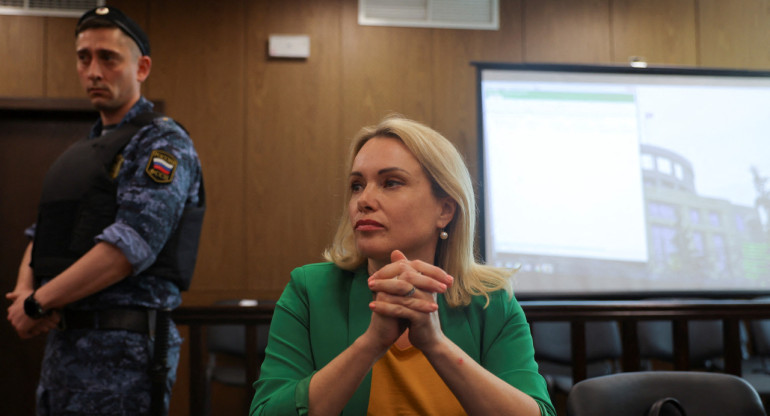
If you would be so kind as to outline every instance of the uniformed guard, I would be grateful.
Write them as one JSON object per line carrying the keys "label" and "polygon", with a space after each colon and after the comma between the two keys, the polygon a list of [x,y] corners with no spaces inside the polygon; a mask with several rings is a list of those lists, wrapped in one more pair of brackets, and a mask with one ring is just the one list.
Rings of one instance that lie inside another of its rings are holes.
{"label": "uniformed guard", "polygon": [[81,16],[76,29],[77,69],[82,86],[100,116],[87,138],[74,144],[57,159],[45,177],[36,224],[26,231],[32,240],[24,253],[15,289],[6,296],[13,302],[8,311],[8,318],[22,339],[48,333],[37,397],[37,415],[81,414],[102,415],[166,414],[178,362],[181,339],[168,314],[182,302],[180,292],[188,288],[193,271],[205,204],[200,162],[189,135],[177,122],[153,111],[153,105],[141,95],[140,88],[149,75],[152,64],[149,39],[142,28],[115,7],[97,7]]}

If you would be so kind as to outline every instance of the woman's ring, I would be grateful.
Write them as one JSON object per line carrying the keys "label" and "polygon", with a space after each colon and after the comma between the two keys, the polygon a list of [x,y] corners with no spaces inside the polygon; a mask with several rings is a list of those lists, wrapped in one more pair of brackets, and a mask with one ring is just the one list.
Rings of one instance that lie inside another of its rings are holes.
{"label": "woman's ring", "polygon": [[416,289],[416,288],[414,285],[411,290],[403,296],[406,297],[410,297],[415,293]]}

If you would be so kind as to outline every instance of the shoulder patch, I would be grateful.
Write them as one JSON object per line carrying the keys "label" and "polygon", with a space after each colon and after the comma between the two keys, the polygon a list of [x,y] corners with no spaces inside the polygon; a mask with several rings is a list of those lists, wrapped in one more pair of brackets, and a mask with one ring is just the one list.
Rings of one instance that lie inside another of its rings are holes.
{"label": "shoulder patch", "polygon": [[153,123],[158,126],[168,125],[171,121],[172,120],[168,117],[164,116],[161,116],[154,119],[153,118]]}
{"label": "shoulder patch", "polygon": [[114,159],[113,163],[110,169],[109,174],[112,179],[116,179],[123,164],[125,160],[122,154],[119,153]]}
{"label": "shoulder patch", "polygon": [[162,150],[153,150],[151,154],[145,171],[152,180],[158,183],[169,183],[172,181],[178,162],[176,158],[171,154]]}

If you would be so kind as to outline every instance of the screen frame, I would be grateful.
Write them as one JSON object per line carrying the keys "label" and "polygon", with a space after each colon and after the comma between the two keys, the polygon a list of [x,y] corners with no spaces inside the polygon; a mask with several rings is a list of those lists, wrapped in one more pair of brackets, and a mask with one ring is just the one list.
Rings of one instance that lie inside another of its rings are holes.
{"label": "screen frame", "polygon": [[[478,255],[482,262],[486,260],[486,205],[483,102],[482,101],[482,73],[487,70],[494,70],[538,72],[576,73],[650,76],[667,75],[707,77],[765,78],[770,80],[770,71],[674,66],[658,66],[598,65],[535,63],[511,63],[474,61],[470,63],[476,70],[477,157],[477,228],[477,241]],[[520,300],[633,300],[655,298],[677,298],[744,299],[770,295],[770,290],[735,289],[722,291],[714,290],[670,291],[660,290],[617,292],[613,291],[601,292],[570,292],[556,293],[528,291],[515,295]]]}

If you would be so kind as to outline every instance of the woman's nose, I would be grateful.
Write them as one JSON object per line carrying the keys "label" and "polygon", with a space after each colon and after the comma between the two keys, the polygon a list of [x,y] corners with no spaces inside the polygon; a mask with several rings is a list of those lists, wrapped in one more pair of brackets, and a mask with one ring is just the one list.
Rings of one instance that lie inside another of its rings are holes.
{"label": "woman's nose", "polygon": [[371,187],[371,185],[366,185],[361,191],[358,196],[357,203],[358,209],[361,211],[365,211],[374,209],[374,202],[376,198],[374,196],[374,191]]}

